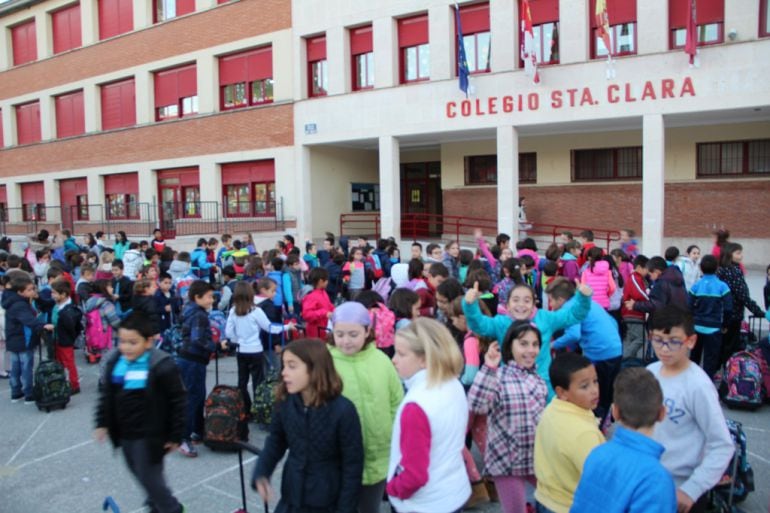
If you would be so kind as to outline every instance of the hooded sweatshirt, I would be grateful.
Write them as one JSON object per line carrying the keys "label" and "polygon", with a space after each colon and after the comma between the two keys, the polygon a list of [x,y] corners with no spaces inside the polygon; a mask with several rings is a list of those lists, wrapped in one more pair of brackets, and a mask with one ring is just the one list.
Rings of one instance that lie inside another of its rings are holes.
{"label": "hooded sweatshirt", "polygon": [[646,313],[652,313],[657,309],[672,304],[685,311],[689,311],[688,294],[684,285],[684,280],[681,272],[677,266],[668,266],[653,284],[650,291],[648,301],[639,301],[634,303],[634,310]]}
{"label": "hooded sweatshirt", "polygon": [[191,265],[190,263],[177,260],[173,260],[170,265],[168,272],[172,279],[172,283],[177,281],[180,278],[185,275],[190,271]]}
{"label": "hooded sweatshirt", "polygon": [[134,281],[144,262],[144,258],[138,249],[129,249],[124,254],[122,259],[124,266],[124,276],[128,277],[130,280]]}
{"label": "hooded sweatshirt", "polygon": [[581,282],[589,285],[594,292],[592,297],[595,302],[605,309],[609,309],[610,305],[610,298],[617,287],[610,271],[609,262],[602,260],[595,262],[592,269],[590,265],[584,271],[581,278]]}
{"label": "hooded sweatshirt", "polygon": [[7,350],[13,352],[22,352],[33,349],[36,336],[40,331],[45,323],[43,319],[38,319],[33,308],[28,299],[23,297],[13,290],[5,290],[2,295],[2,299],[1,303],[6,313],[5,336]]}

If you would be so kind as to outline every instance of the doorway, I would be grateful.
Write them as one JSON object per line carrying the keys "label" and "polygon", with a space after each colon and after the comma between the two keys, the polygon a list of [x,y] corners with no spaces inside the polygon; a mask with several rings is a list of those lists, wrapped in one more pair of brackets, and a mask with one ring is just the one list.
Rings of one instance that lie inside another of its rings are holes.
{"label": "doorway", "polygon": [[402,215],[401,232],[403,238],[432,237],[440,237],[443,231],[442,215],[443,211],[443,205],[441,183],[441,167],[440,162],[422,162],[418,163],[405,163],[401,165],[401,211]]}
{"label": "doorway", "polygon": [[159,210],[159,226],[164,239],[172,239],[176,237],[178,220],[189,218],[199,218],[201,209],[200,198],[199,173],[198,168],[183,168],[179,169],[163,170],[158,172],[158,191],[160,199]]}

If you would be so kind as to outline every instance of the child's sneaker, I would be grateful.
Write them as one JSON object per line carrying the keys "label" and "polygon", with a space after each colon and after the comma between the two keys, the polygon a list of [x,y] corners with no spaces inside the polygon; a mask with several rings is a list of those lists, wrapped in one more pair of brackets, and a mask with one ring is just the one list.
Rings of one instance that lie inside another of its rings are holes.
{"label": "child's sneaker", "polygon": [[180,453],[187,457],[197,457],[197,451],[193,445],[189,441],[185,440],[180,445],[178,449]]}
{"label": "child's sneaker", "polygon": [[25,397],[24,404],[26,405],[30,405],[35,404],[35,400],[34,397]]}
{"label": "child's sneaker", "polygon": [[16,395],[12,395],[11,398],[11,402],[14,403],[18,403],[20,399],[21,399],[25,396],[23,394],[20,394]]}
{"label": "child's sneaker", "polygon": [[196,433],[192,433],[190,437],[190,442],[194,445],[200,445],[203,441],[202,437],[198,434]]}

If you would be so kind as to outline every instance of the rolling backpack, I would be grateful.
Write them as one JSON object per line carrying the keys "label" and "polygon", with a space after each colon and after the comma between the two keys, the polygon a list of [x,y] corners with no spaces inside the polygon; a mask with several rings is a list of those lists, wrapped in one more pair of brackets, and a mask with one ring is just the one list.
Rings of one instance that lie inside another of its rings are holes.
{"label": "rolling backpack", "polygon": [[268,372],[264,381],[255,388],[251,411],[253,421],[260,425],[270,425],[272,418],[272,414],[275,401],[275,387],[278,382],[278,376],[276,372]]}
{"label": "rolling backpack", "polygon": [[721,388],[723,394],[723,400],[728,407],[732,408],[757,409],[762,405],[764,398],[763,376],[760,363],[752,353],[745,351],[741,351],[731,356],[726,365]]}
{"label": "rolling backpack", "polygon": [[97,307],[90,311],[85,313],[84,317],[85,321],[85,347],[86,358],[88,363],[94,364],[99,362],[105,350],[112,346],[112,326],[105,322],[101,314],[101,308]]}
{"label": "rolling backpack", "polygon": [[33,393],[36,405],[39,410],[49,412],[53,409],[64,409],[70,400],[71,390],[65,369],[60,362],[51,359],[43,360],[43,345],[47,345],[47,352],[50,357],[53,342],[49,333],[44,331],[41,337],[41,343],[39,347],[40,362],[34,372]]}
{"label": "rolling backpack", "polygon": [[216,384],[207,398],[204,405],[204,444],[213,450],[224,451],[235,451],[239,449],[238,441],[248,441],[248,431],[247,416],[243,397],[239,388],[234,386],[220,385],[218,381],[218,354],[215,360],[215,376]]}
{"label": "rolling backpack", "polygon": [[395,314],[382,303],[377,303],[370,315],[372,319],[372,324],[375,336],[376,347],[382,349],[388,348],[394,346],[395,330]]}

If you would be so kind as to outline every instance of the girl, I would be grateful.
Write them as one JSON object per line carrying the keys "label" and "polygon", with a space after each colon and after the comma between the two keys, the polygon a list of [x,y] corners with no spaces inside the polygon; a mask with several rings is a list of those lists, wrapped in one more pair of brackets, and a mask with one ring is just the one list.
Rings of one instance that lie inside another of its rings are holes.
{"label": "girl", "polygon": [[316,267],[310,271],[308,279],[309,283],[313,288],[302,300],[302,316],[306,324],[306,333],[309,338],[324,338],[325,330],[334,310],[334,306],[325,290],[328,283],[328,272],[325,268]]}
{"label": "girl", "polygon": [[508,330],[502,344],[502,354],[497,344],[492,344],[485,355],[484,363],[473,381],[468,397],[470,412],[489,416],[488,444],[484,460],[487,472],[493,476],[502,507],[503,513],[526,513],[526,482],[535,485],[534,472],[534,448],[535,430],[546,404],[547,388],[544,380],[535,373],[535,361],[541,346],[540,332],[528,322],[516,321]]}
{"label": "girl", "polygon": [[96,271],[95,275],[96,279],[112,279],[112,263],[115,257],[113,251],[102,251],[99,257],[99,264]]}
{"label": "girl", "polygon": [[118,231],[116,237],[116,241],[113,246],[114,254],[115,252],[114,258],[122,260],[124,253],[128,250],[129,244],[125,231]]}
{"label": "girl", "polygon": [[131,307],[133,312],[141,312],[143,316],[150,325],[153,335],[159,335],[161,323],[160,315],[157,310],[154,296],[157,289],[157,281],[146,278],[140,278],[134,283],[133,294],[131,301]]}
{"label": "girl", "polygon": [[457,378],[462,368],[462,356],[449,331],[436,320],[421,317],[396,333],[395,342],[396,353],[393,362],[399,375],[405,382],[407,392],[397,412],[394,424],[386,489],[393,507],[399,512],[429,511],[433,513],[459,512],[470,495],[471,491],[462,456],[468,419],[468,406],[463,388]]}
{"label": "girl", "polygon": [[[579,284],[575,298],[554,312],[535,308],[535,297],[532,289],[523,284],[514,287],[509,297],[507,315],[498,314],[494,317],[484,316],[478,304],[479,291],[476,285],[466,293],[463,306],[469,328],[478,335],[501,341],[513,321],[532,321],[541,332],[541,340],[551,340],[554,332],[581,322],[589,313],[592,290],[586,284]],[[550,346],[546,344],[541,348],[536,360],[538,374],[543,378],[549,388],[549,400],[553,395],[548,374],[551,358]]]}
{"label": "girl", "polygon": [[611,251],[610,254],[622,278],[622,282],[625,283],[629,280],[634,270],[632,260],[623,250],[616,248]]}
{"label": "girl", "polygon": [[395,314],[383,303],[383,297],[373,290],[363,291],[357,296],[356,301],[360,303],[369,311],[372,322],[371,328],[374,334],[376,347],[390,358],[394,355]]}
{"label": "girl", "polygon": [[740,348],[740,334],[741,326],[744,316],[744,311],[747,307],[752,314],[760,317],[765,315],[761,308],[751,299],[746,281],[740,266],[742,261],[742,245],[735,243],[726,243],[721,250],[720,266],[717,272],[717,277],[729,286],[732,296],[733,306],[730,316],[724,320],[727,330],[723,337],[720,366],[725,364],[732,354]]}
{"label": "girl", "polygon": [[446,266],[450,273],[450,276],[455,278],[460,279],[459,266],[459,260],[460,248],[458,242],[452,240],[447,242],[445,245],[444,252],[442,259],[442,263]]}
{"label": "girl", "polygon": [[363,260],[363,253],[362,248],[356,247],[351,249],[349,260],[342,268],[342,280],[347,285],[348,299],[352,300],[365,286],[365,266]]}
{"label": "girl", "polygon": [[92,233],[86,233],[84,236],[84,244],[83,248],[89,252],[94,251],[95,253],[98,252],[97,245],[97,241]]}
{"label": "girl", "polygon": [[463,284],[465,288],[471,288],[477,281],[479,285],[480,297],[481,301],[485,304],[489,312],[497,312],[498,308],[498,297],[492,291],[492,282],[487,272],[482,269],[476,269],[469,272],[466,280]]}
{"label": "girl", "polygon": [[506,314],[506,310],[505,305],[507,305],[509,295],[515,285],[524,283],[524,279],[521,275],[521,265],[519,259],[511,257],[505,260],[502,265],[503,279],[497,283],[493,288],[493,293],[497,294],[498,302],[498,309],[496,313]]}
{"label": "girl", "polygon": [[248,414],[251,410],[252,401],[248,391],[249,378],[252,380],[252,392],[256,394],[256,389],[264,380],[264,349],[261,339],[261,332],[281,334],[279,333],[293,329],[294,324],[290,323],[284,326],[278,325],[273,326],[262,308],[255,306],[254,301],[255,296],[253,286],[246,282],[241,281],[236,284],[233,292],[232,305],[227,320],[224,339],[237,344],[238,385],[244,400],[245,410]]}
{"label": "girl", "polygon": [[86,300],[84,309],[85,313],[98,309],[100,313],[102,321],[102,325],[105,327],[109,325],[112,329],[113,346],[116,346],[118,331],[121,321],[114,304],[111,299],[113,296],[113,288],[110,280],[106,279],[98,279],[93,282],[91,289],[91,296]]}
{"label": "girl", "polygon": [[402,385],[393,365],[387,356],[375,347],[369,312],[363,304],[356,302],[347,302],[337,307],[332,315],[333,335],[330,341],[333,345],[330,350],[335,366],[343,381],[343,395],[352,401],[356,408],[361,424],[363,436],[364,462],[363,478],[358,501],[358,513],[379,513],[385,486],[392,429],[397,409],[404,395]]}
{"label": "girl", "polygon": [[592,247],[587,253],[588,264],[581,277],[581,282],[590,286],[593,291],[593,295],[592,299],[606,310],[610,310],[610,297],[614,294],[618,287],[612,276],[609,263],[603,259],[603,253],[600,247]]}
{"label": "girl", "polygon": [[561,275],[571,281],[577,280],[580,276],[578,261],[581,251],[581,244],[577,241],[571,241],[565,244],[563,253],[561,257]]}
{"label": "girl", "polygon": [[699,247],[695,245],[691,245],[686,249],[687,256],[680,259],[676,263],[681,270],[683,275],[686,289],[689,292],[697,281],[702,277],[702,273],[700,269],[700,251]]}
{"label": "girl", "polygon": [[714,245],[712,248],[711,254],[720,260],[722,248],[727,244],[731,233],[727,230],[721,229],[713,232],[714,240]]}
{"label": "girl", "polygon": [[269,433],[254,471],[252,484],[265,502],[273,496],[269,478],[288,449],[289,454],[284,464],[281,487],[281,495],[276,511],[287,513],[311,513],[333,511],[340,513],[355,513],[358,503],[358,496],[362,480],[364,458],[360,423],[354,404],[342,395],[342,382],[334,367],[331,355],[325,346],[316,340],[302,339],[288,344],[282,353],[283,369],[281,373],[282,381],[276,388],[276,404]]}
{"label": "girl", "polygon": [[412,290],[404,288],[398,288],[390,295],[388,306],[395,316],[396,321],[395,326],[396,331],[409,325],[412,320],[420,317],[420,309],[421,301],[419,295]]}

